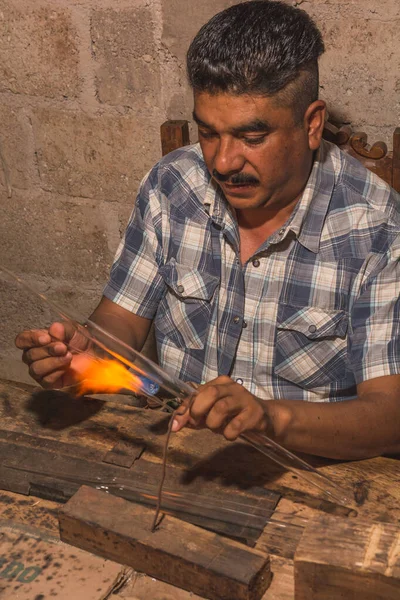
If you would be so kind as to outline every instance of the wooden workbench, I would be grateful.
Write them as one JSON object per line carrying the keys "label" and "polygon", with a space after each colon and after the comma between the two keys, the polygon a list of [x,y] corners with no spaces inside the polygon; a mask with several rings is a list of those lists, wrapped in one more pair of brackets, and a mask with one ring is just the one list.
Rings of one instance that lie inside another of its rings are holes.
{"label": "wooden workbench", "polygon": [[[42,444],[55,448],[57,443],[69,445],[72,460],[79,447],[86,456],[104,455],[123,445],[146,446],[142,459],[154,464],[160,464],[168,417],[165,413],[121,404],[116,397],[115,402],[103,402],[99,400],[67,398],[57,392],[41,391],[26,385],[0,381],[0,426],[2,439],[25,440],[24,436],[33,436]],[[179,472],[184,472],[188,489],[197,491],[210,485],[240,495],[242,489],[262,486],[281,494],[277,507],[278,518],[300,526],[305,518],[310,518],[321,511],[346,516],[349,511],[320,499],[317,491],[288,472],[284,472],[266,458],[242,442],[230,443],[206,430],[196,431],[187,429],[172,437],[168,462],[170,466],[166,483]],[[352,489],[362,502],[353,518],[366,517],[381,521],[400,523],[400,464],[396,458],[375,458],[357,462],[339,462],[316,459],[312,462],[333,479]],[[294,535],[290,540],[268,525],[258,540],[256,547],[269,553],[272,561],[273,581],[263,599],[294,600],[293,566],[293,555],[300,536]],[[0,490],[0,519],[17,523],[27,524],[58,535],[57,513],[60,503],[31,496]],[[132,600],[151,599],[194,600],[197,596],[142,575],[136,575],[119,592],[119,597]]]}

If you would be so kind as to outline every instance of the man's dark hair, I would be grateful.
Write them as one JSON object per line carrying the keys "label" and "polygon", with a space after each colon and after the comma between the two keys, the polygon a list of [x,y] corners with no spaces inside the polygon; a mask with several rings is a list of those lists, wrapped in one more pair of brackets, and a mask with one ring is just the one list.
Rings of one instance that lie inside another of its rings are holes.
{"label": "man's dark hair", "polygon": [[268,0],[251,0],[231,7],[217,14],[202,27],[190,45],[187,56],[187,69],[189,81],[194,91],[214,94],[224,92],[240,95],[245,93],[258,95],[275,96],[281,105],[293,107],[296,122],[302,120],[307,107],[318,98],[318,59],[325,49],[321,34],[313,21],[305,11],[290,6],[280,1]]}

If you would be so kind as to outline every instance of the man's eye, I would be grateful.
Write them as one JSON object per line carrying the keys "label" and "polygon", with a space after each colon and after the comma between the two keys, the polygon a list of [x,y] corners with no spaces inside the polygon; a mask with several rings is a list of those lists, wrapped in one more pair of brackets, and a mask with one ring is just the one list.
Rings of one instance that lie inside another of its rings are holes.
{"label": "man's eye", "polygon": [[204,139],[210,139],[216,136],[217,135],[213,132],[206,132],[199,130],[199,136],[200,136]]}
{"label": "man's eye", "polygon": [[242,139],[244,140],[246,144],[251,145],[256,145],[260,144],[265,140],[266,136],[266,134],[261,135],[263,136],[252,137],[248,137],[244,136]]}

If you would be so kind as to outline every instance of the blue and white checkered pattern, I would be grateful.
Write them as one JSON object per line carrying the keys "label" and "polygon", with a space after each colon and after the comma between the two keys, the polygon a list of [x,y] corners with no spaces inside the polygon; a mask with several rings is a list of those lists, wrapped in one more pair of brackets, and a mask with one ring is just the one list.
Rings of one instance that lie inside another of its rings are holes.
{"label": "blue and white checkered pattern", "polygon": [[239,235],[236,221],[219,188],[210,178],[198,145],[182,148],[162,159],[143,180],[131,218],[117,253],[105,295],[115,303],[143,317],[154,319],[160,364],[170,373],[186,381],[206,382],[223,373],[241,381],[248,390],[263,399],[294,399],[312,401],[336,401],[355,398],[357,384],[371,378],[400,373],[400,196],[357,161],[341,152],[336,146],[323,142],[315,160],[309,180],[296,209],[287,223],[266,241],[243,267],[239,258]]}

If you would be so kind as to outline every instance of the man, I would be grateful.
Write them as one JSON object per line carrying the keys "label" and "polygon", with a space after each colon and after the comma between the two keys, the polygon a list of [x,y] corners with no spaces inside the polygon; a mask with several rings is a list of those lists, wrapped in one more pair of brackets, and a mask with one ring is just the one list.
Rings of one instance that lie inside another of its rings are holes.
{"label": "man", "polygon": [[[202,384],[190,412],[175,418],[174,431],[188,424],[206,426],[232,440],[245,430],[263,431],[292,450],[336,458],[353,459],[400,451],[400,278],[399,195],[358,163],[322,140],[326,104],[318,99],[318,58],[324,50],[320,33],[306,13],[280,2],[261,0],[235,5],[217,15],[199,31],[188,52],[188,76],[194,92],[194,118],[198,125],[200,144],[181,149],[160,160],[144,180],[102,300],[90,319],[140,350],[154,320],[160,365],[180,378]],[[74,358],[63,343],[51,341],[52,337],[68,340],[70,333],[62,324],[53,324],[49,330],[20,333],[16,342],[34,378],[45,386],[58,387],[73,382]]]}

